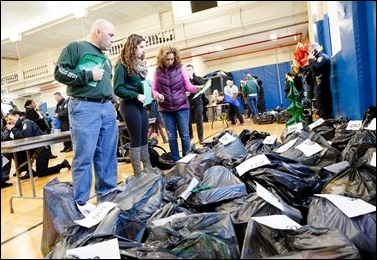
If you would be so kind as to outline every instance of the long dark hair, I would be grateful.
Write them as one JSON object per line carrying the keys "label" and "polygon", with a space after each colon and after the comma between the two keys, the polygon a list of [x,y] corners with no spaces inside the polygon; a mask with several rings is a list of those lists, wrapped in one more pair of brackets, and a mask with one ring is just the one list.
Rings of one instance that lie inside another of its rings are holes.
{"label": "long dark hair", "polygon": [[[134,65],[137,58],[135,54],[135,50],[139,44],[145,40],[143,36],[136,34],[131,34],[127,39],[122,49],[118,59],[118,63],[120,60],[126,68],[128,72],[133,73],[137,73],[137,72]],[[141,58],[141,60],[145,60],[145,54],[143,54]]]}

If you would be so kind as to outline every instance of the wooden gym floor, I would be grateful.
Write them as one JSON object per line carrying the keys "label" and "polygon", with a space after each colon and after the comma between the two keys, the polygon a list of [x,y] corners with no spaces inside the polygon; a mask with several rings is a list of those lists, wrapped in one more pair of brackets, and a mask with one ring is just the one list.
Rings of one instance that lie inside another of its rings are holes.
{"label": "wooden gym floor", "polygon": [[[14,198],[13,201],[14,214],[10,214],[9,200],[11,196],[17,195],[17,189],[16,178],[13,176],[14,168],[12,168],[9,182],[14,185],[7,188],[1,189],[1,259],[41,259],[43,256],[40,249],[42,236],[43,222],[43,199]],[[286,124],[277,124],[277,123],[262,125],[254,124],[249,119],[245,119],[245,124],[241,127],[238,122],[237,125],[229,125],[228,129],[221,121],[215,121],[213,129],[211,127],[211,122],[204,123],[204,131],[205,141],[210,141],[225,129],[232,131],[239,135],[244,129],[255,130],[270,133],[270,135],[277,135],[279,141]],[[43,186],[56,177],[62,182],[72,182],[71,171],[65,168],[58,174],[35,179],[35,188],[37,196],[43,196]],[[71,164],[73,152],[63,153],[58,152],[63,149],[63,144],[56,144],[52,146],[53,154],[58,156],[58,158],[50,160],[50,165],[54,165],[60,163],[66,158]],[[118,166],[118,183],[120,183],[132,173],[131,163],[120,163]],[[30,180],[21,180],[22,190],[24,195],[31,196]],[[194,138],[191,143],[199,146],[196,134],[196,127],[193,123]],[[165,150],[169,151],[169,145],[163,143],[159,135],[158,142]],[[92,188],[92,196],[95,190]]]}

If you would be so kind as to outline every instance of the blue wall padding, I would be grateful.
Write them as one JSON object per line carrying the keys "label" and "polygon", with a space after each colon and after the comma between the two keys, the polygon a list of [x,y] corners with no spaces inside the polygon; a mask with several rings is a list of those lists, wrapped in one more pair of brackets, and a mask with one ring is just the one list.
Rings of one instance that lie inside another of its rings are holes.
{"label": "blue wall padding", "polygon": [[333,57],[333,68],[336,71],[334,101],[335,117],[342,116],[346,116],[352,120],[358,120],[362,119],[363,114],[370,105],[375,105],[375,97],[372,90],[371,71],[368,69],[370,65],[370,57],[367,25],[366,2],[341,1],[339,6],[343,9],[340,13],[344,13],[344,16],[339,16],[341,43],[342,49],[337,55]]}
{"label": "blue wall padding", "polygon": [[[285,97],[284,93],[285,83],[285,73],[291,71],[291,63],[289,62],[278,63],[278,66],[275,64],[257,67],[233,71],[231,73],[234,82],[239,88],[240,84],[240,80],[245,78],[247,74],[255,75],[258,76],[258,79],[263,81],[263,85],[265,94],[266,106],[266,110],[270,110],[274,109],[279,106],[283,106],[286,109],[289,105],[289,101]],[[281,91],[279,93],[279,80],[280,84]],[[283,104],[280,104],[282,100]]]}
{"label": "blue wall padding", "polygon": [[371,82],[372,90],[372,94],[373,104],[376,105],[376,2],[374,1],[367,1],[366,3],[367,17],[368,22],[367,23],[369,51],[370,53],[369,57],[370,65]]}

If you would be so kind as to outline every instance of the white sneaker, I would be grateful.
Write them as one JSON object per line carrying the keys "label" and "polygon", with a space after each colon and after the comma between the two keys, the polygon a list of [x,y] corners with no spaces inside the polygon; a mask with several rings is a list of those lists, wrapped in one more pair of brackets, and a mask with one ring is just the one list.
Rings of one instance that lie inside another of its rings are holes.
{"label": "white sneaker", "polygon": [[77,207],[79,210],[84,216],[85,217],[91,213],[96,207],[94,204],[90,203],[86,203],[85,205],[81,206],[80,205],[76,203]]}

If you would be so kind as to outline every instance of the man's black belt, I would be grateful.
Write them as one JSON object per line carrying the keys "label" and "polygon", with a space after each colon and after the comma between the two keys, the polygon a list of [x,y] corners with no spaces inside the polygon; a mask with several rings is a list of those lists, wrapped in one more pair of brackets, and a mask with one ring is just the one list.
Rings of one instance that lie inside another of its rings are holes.
{"label": "man's black belt", "polygon": [[106,102],[111,100],[113,98],[109,97],[101,98],[97,99],[93,98],[77,97],[72,97],[70,98],[75,99],[77,100],[91,102],[102,103],[106,103]]}

